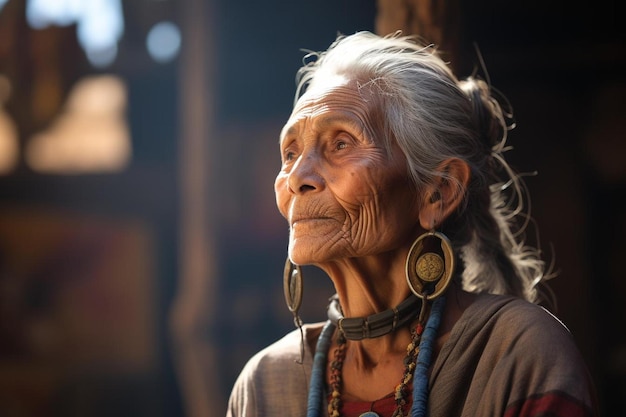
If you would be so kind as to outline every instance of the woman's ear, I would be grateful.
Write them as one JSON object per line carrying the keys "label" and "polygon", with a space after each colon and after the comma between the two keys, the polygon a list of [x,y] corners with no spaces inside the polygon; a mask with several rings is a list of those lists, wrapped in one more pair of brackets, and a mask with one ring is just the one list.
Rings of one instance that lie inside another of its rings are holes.
{"label": "woman's ear", "polygon": [[470,179],[471,173],[469,165],[464,161],[458,158],[451,158],[442,162],[437,169],[437,174],[431,184],[426,187],[422,195],[422,202],[419,217],[421,227],[426,230],[434,229],[436,225],[440,224],[452,213],[453,213],[462,202]]}

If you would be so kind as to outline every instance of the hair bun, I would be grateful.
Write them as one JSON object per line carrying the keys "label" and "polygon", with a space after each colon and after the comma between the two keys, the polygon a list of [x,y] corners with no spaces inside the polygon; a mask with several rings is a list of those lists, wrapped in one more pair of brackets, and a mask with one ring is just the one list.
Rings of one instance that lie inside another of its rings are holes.
{"label": "hair bun", "polygon": [[[474,123],[482,141],[489,150],[496,151],[501,151],[504,146],[507,136],[507,132],[515,127],[513,113],[508,102],[504,96],[496,90],[492,88],[482,79],[473,77],[468,77],[467,79],[460,81],[460,87],[467,95],[472,105],[472,115]],[[502,107],[502,103],[506,105],[506,113]]]}

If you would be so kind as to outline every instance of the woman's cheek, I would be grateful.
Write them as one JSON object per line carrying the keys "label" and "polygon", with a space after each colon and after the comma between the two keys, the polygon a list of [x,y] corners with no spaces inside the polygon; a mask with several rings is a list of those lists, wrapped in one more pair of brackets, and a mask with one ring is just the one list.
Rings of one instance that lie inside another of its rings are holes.
{"label": "woman's cheek", "polygon": [[284,218],[288,219],[289,192],[286,181],[287,181],[287,176],[282,173],[279,173],[275,181],[274,187],[275,193],[276,203],[279,211]]}

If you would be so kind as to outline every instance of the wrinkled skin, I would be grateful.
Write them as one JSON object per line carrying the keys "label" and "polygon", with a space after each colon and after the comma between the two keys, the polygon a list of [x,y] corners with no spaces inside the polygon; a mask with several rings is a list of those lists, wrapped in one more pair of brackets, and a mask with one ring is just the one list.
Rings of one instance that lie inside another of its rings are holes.
{"label": "wrinkled skin", "polygon": [[357,258],[381,255],[398,249],[414,235],[419,222],[418,216],[419,202],[413,186],[408,177],[405,158],[399,149],[393,145],[389,153],[372,126],[381,125],[380,120],[371,120],[379,114],[369,107],[375,106],[376,100],[367,89],[358,90],[355,82],[340,78],[331,83],[307,92],[299,101],[283,130],[280,141],[282,166],[274,184],[278,208],[290,225],[289,253],[293,262],[299,264],[322,264],[346,258]]}

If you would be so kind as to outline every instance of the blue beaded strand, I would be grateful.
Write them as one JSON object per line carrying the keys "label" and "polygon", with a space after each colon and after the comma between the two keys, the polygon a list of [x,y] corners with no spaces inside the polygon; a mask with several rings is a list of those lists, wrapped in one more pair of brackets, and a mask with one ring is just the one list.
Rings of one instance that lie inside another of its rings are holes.
{"label": "blue beaded strand", "polygon": [[324,415],[321,408],[324,403],[323,399],[325,372],[327,361],[328,352],[330,347],[332,336],[335,330],[336,326],[329,320],[324,326],[318,340],[314,357],[307,406],[307,417],[318,417]]}
{"label": "blue beaded strand", "polygon": [[411,410],[411,417],[425,417],[427,413],[428,387],[428,371],[431,361],[434,343],[440,323],[442,314],[445,304],[445,297],[441,296],[434,301],[420,344],[413,384],[413,404]]}

